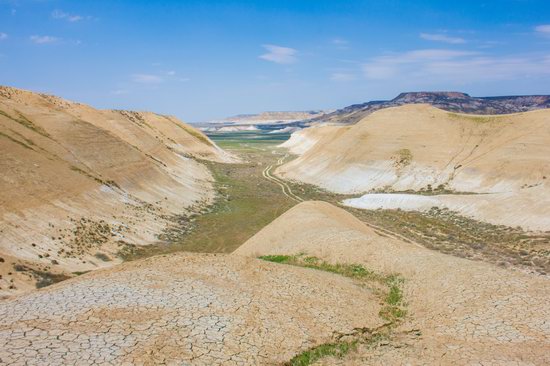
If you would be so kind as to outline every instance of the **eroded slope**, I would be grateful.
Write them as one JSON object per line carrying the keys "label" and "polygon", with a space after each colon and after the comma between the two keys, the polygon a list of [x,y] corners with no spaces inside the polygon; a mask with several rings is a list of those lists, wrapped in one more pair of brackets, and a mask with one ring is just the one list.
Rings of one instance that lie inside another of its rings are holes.
{"label": "eroded slope", "polygon": [[65,275],[111,265],[119,261],[116,254],[130,246],[146,244],[157,240],[157,235],[172,222],[168,219],[174,214],[182,214],[192,206],[205,205],[213,199],[210,171],[196,158],[229,162],[233,158],[221,150],[200,132],[172,118],[154,114],[120,111],[99,111],[85,105],[66,101],[59,98],[6,87],[0,87],[0,168],[2,172],[0,180],[0,266],[0,294],[7,294],[32,288],[37,283],[46,284],[55,279],[55,275]]}
{"label": "eroded slope", "polygon": [[[276,172],[280,177],[317,185],[334,192],[352,194],[376,191],[422,191],[430,193],[440,191],[485,194],[474,197],[459,196],[449,199],[446,207],[489,222],[511,226],[520,225],[528,229],[545,230],[550,227],[548,193],[550,143],[550,112],[546,110],[499,116],[476,116],[450,113],[425,105],[407,105],[402,107],[385,109],[372,114],[352,127],[337,127],[338,130],[319,139],[317,143],[297,159],[280,167]],[[522,215],[516,215],[514,210],[522,210]]]}

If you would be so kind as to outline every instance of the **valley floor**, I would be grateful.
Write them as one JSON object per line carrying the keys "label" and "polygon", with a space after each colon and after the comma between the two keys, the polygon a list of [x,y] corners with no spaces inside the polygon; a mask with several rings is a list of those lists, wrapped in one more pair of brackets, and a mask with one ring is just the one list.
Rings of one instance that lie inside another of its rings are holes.
{"label": "valley floor", "polygon": [[158,243],[147,247],[133,247],[123,254],[128,263],[95,272],[0,303],[0,363],[74,364],[287,364],[291,365],[336,364],[547,364],[550,339],[548,298],[549,233],[527,233],[517,229],[485,224],[445,211],[421,213],[392,210],[361,210],[339,205],[346,196],[332,194],[310,186],[281,180],[272,174],[273,167],[292,157],[276,147],[286,136],[269,136],[257,132],[209,136],[225,149],[240,155],[246,161],[240,164],[207,163],[216,180],[217,203],[193,217],[174,218],[175,226],[165,232]]}
{"label": "valley floor", "polygon": [[259,133],[242,132],[238,133],[216,134],[209,136],[223,148],[243,157],[246,162],[242,164],[208,163],[217,181],[218,201],[209,211],[167,233],[170,244],[160,244],[143,248],[130,258],[137,258],[166,252],[185,251],[219,253],[230,253],[266,225],[294,205],[302,201],[313,200],[325,201],[345,209],[374,229],[381,235],[397,238],[454,256],[493,263],[501,267],[516,269],[529,273],[550,274],[550,232],[529,232],[516,228],[494,225],[477,221],[443,209],[433,209],[427,212],[405,211],[397,209],[367,210],[345,206],[340,203],[351,196],[331,193],[310,185],[279,179],[273,173],[275,167],[294,158],[276,146],[288,135],[271,135]]}

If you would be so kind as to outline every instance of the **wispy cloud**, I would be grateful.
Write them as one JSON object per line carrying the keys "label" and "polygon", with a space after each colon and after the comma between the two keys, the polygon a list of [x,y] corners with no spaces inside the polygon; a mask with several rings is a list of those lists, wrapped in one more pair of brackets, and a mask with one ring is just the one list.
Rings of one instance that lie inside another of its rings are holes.
{"label": "wispy cloud", "polygon": [[340,38],[334,38],[330,41],[336,48],[341,49],[349,49],[349,44],[351,43],[347,40]]}
{"label": "wispy cloud", "polygon": [[151,74],[134,74],[130,76],[132,80],[133,81],[137,83],[148,84],[158,84],[163,82],[164,80],[163,78],[157,75]]}
{"label": "wispy cloud", "polygon": [[420,38],[424,39],[424,40],[440,42],[451,44],[462,44],[466,43],[466,40],[462,38],[458,37],[452,37],[445,34],[420,33]]}
{"label": "wispy cloud", "polygon": [[57,19],[61,19],[66,20],[70,22],[76,22],[80,21],[84,19],[84,17],[80,15],[72,14],[67,13],[61,10],[54,10],[51,14],[52,18]]}
{"label": "wispy cloud", "polygon": [[535,77],[550,76],[550,54],[544,55],[525,55],[493,56],[477,52],[469,51],[439,50],[416,50],[403,53],[377,57],[362,66],[366,79],[377,80],[393,80],[397,82],[404,80],[420,83],[430,80],[441,82],[452,82],[460,84],[470,82],[522,79],[526,77]]}
{"label": "wispy cloud", "polygon": [[544,25],[540,25],[535,27],[535,31],[539,34],[548,37],[550,37],[550,24],[546,24]]}
{"label": "wispy cloud", "polygon": [[332,73],[330,77],[330,80],[338,82],[343,82],[352,81],[356,79],[355,75],[350,73],[342,72],[334,72],[336,73]]}
{"label": "wispy cloud", "polygon": [[59,41],[59,38],[45,35],[45,36],[34,35],[30,37],[30,39],[31,41],[36,44],[48,44],[55,43]]}
{"label": "wispy cloud", "polygon": [[0,32],[0,41],[3,40],[7,39],[8,37],[8,35],[6,33]]}
{"label": "wispy cloud", "polygon": [[291,64],[296,62],[297,60],[296,56],[297,52],[295,49],[291,48],[267,44],[262,46],[269,52],[259,56],[261,59],[272,62],[280,64]]}

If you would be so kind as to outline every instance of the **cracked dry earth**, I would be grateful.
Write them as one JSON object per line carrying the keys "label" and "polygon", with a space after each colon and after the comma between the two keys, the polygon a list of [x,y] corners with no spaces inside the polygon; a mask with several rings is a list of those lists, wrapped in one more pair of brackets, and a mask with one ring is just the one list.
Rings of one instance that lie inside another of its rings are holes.
{"label": "cracked dry earth", "polygon": [[360,264],[379,273],[399,273],[405,279],[403,288],[407,314],[402,324],[395,329],[395,337],[390,342],[373,348],[363,345],[342,359],[331,358],[319,360],[318,364],[331,365],[550,365],[550,281],[548,277],[500,268],[492,264],[450,256],[418,246],[378,235],[348,212],[324,202],[309,201],[295,206],[270,224],[236,250],[235,254],[251,256],[304,253],[318,257],[328,262]]}
{"label": "cracked dry earth", "polygon": [[380,307],[374,294],[345,278],[319,271],[280,265],[246,257],[225,255],[172,254],[124,264],[110,269],[97,271],[30,294],[20,296],[0,303],[0,364],[19,365],[107,365],[112,364],[243,365],[283,363],[304,350],[332,340],[335,335],[350,332],[355,328],[381,326],[378,314]]}

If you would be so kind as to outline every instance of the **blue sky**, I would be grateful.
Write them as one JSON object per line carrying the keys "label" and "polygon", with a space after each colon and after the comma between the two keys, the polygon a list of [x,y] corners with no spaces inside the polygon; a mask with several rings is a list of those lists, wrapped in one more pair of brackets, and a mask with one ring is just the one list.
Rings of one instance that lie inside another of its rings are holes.
{"label": "blue sky", "polygon": [[156,1],[124,0],[110,1],[0,0],[0,84],[51,93],[100,108],[136,109],[176,115],[184,120],[194,122],[265,110],[296,110],[336,108],[375,99],[389,99],[404,91],[427,90],[458,90],[477,96],[523,94],[550,94],[550,0],[451,1],[429,0],[346,1],[304,0],[284,1]]}

